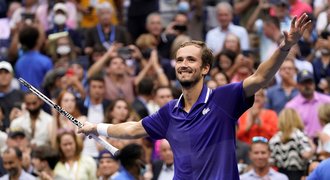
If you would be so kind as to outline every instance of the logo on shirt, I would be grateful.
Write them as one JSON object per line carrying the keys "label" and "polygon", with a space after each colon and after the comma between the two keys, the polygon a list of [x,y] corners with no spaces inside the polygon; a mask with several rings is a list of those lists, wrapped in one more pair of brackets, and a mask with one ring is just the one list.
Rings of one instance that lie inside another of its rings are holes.
{"label": "logo on shirt", "polygon": [[204,108],[202,112],[203,115],[207,114],[210,110],[210,108],[206,107],[208,108]]}

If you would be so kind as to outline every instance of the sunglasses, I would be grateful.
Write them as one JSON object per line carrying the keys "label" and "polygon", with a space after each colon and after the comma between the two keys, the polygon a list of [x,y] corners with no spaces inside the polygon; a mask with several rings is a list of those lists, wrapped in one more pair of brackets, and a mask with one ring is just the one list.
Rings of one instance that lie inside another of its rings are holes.
{"label": "sunglasses", "polygon": [[252,138],[252,143],[262,142],[263,143],[268,143],[268,139],[264,137],[260,136],[256,136]]}

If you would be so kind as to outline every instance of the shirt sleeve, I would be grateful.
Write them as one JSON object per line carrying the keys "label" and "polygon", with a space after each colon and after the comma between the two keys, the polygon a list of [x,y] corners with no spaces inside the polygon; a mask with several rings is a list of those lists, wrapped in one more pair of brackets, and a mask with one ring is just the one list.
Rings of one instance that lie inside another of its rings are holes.
{"label": "shirt sleeve", "polygon": [[169,116],[170,110],[169,104],[167,104],[158,111],[155,113],[144,118],[143,117],[142,124],[144,128],[148,134],[152,139],[161,139],[165,138],[167,131],[170,118]]}
{"label": "shirt sleeve", "polygon": [[225,111],[229,116],[237,121],[238,118],[248,109],[253,105],[254,101],[254,96],[249,97],[245,97],[245,94],[243,88],[243,81],[242,81],[238,83],[232,83],[224,86],[218,87],[220,88],[215,89],[214,95],[214,99],[215,99],[217,105]]}

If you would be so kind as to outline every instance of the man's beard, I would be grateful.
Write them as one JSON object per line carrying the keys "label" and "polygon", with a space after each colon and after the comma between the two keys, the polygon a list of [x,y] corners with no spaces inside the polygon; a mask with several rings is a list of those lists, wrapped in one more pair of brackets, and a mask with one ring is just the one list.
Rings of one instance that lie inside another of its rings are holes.
{"label": "man's beard", "polygon": [[19,171],[18,168],[10,168],[8,171],[9,176],[12,177],[18,175],[19,172],[17,171]]}
{"label": "man's beard", "polygon": [[[199,81],[202,77],[198,76],[195,73],[195,77],[194,75],[190,80],[181,80],[178,78],[177,78],[181,85],[184,89],[188,89],[194,87]],[[177,77],[179,77],[179,73],[177,71]],[[180,72],[181,70],[182,69],[177,70]],[[192,72],[193,74],[193,70],[189,70]],[[181,68],[184,69],[186,68]]]}
{"label": "man's beard", "polygon": [[31,116],[38,116],[40,112],[41,108],[42,107],[38,107],[38,108],[32,110],[28,109],[29,112]]}
{"label": "man's beard", "polygon": [[186,89],[192,88],[193,87],[199,82],[202,77],[197,76],[195,77],[194,77],[190,80],[182,80],[178,79],[178,80],[183,88]]}

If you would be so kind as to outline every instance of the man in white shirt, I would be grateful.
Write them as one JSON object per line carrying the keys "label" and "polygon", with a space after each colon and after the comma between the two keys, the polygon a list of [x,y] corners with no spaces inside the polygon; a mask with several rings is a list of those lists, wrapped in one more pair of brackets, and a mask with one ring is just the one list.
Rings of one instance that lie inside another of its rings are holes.
{"label": "man in white shirt", "polygon": [[36,146],[45,145],[50,145],[51,139],[50,131],[53,121],[53,117],[44,111],[42,109],[43,101],[36,96],[36,95],[30,92],[27,92],[24,97],[24,104],[25,102],[27,112],[24,113],[20,116],[12,121],[10,125],[10,128],[20,128],[24,129],[27,134],[28,137],[31,138],[31,145],[38,145]]}
{"label": "man in white shirt", "polygon": [[209,48],[216,54],[220,52],[222,50],[225,38],[227,34],[231,33],[239,37],[240,41],[240,45],[242,50],[249,50],[250,48],[249,39],[248,34],[245,28],[240,26],[235,25],[232,23],[233,17],[233,9],[231,5],[229,3],[225,2],[221,2],[217,4],[216,9],[217,19],[219,23],[219,27],[214,28],[207,32],[206,37],[206,43]]}

